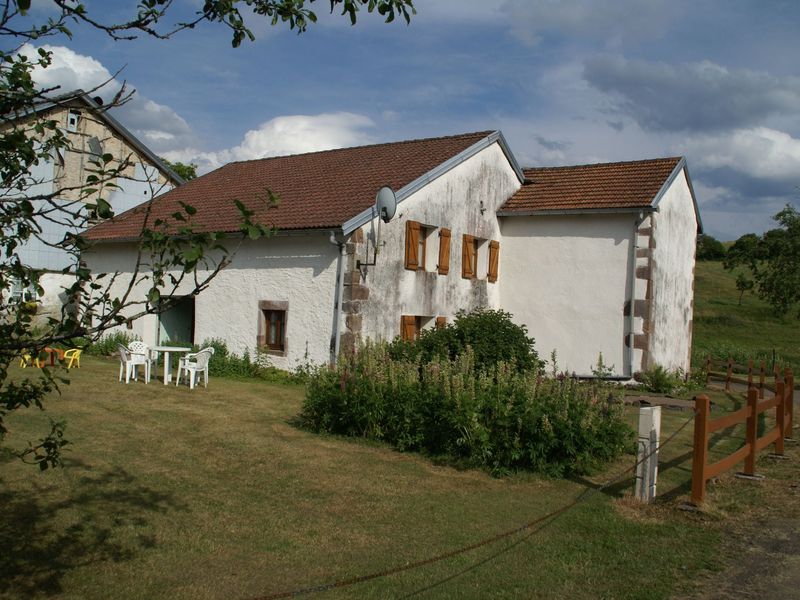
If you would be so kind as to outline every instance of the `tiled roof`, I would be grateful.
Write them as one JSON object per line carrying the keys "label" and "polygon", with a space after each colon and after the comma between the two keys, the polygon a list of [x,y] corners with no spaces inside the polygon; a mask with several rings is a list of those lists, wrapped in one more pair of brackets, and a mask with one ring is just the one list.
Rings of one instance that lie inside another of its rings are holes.
{"label": "tiled roof", "polygon": [[[198,209],[192,220],[195,231],[235,232],[239,230],[241,217],[233,202],[239,199],[249,209],[255,211],[254,221],[283,230],[341,227],[345,222],[373,205],[377,191],[386,184],[397,191],[434,168],[493,133],[486,131],[452,136],[390,143],[231,163],[153,199],[149,223],[181,210],[181,201]],[[129,239],[139,237],[148,204],[143,204],[89,230],[85,237],[96,240]],[[279,204],[270,207],[266,202],[267,189],[279,197]]]}
{"label": "tiled roof", "polygon": [[587,209],[605,209],[638,208],[650,206],[661,188],[680,161],[680,156],[647,160],[560,167],[551,167],[523,169],[527,181],[500,209],[500,214],[512,214],[516,212],[525,214],[542,211],[563,211]]}

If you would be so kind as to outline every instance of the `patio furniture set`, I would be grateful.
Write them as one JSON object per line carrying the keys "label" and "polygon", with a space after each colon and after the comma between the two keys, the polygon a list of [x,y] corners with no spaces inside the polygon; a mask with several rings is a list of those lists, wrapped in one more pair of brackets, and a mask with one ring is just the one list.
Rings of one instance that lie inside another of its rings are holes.
{"label": "patio furniture set", "polygon": [[[56,347],[46,347],[42,350],[49,355],[49,362],[50,366],[55,366],[56,359],[60,362],[66,362],[66,369],[76,367],[80,368],[80,358],[82,353],[82,349],[75,348],[66,350]],[[28,352],[24,352],[20,358],[20,367],[25,368],[34,366],[41,368],[45,367],[47,361],[38,356],[34,357]]]}
{"label": "patio furniture set", "polygon": [[194,353],[190,353],[191,348],[187,347],[165,346],[152,346],[140,341],[133,341],[127,347],[119,343],[118,348],[120,362],[119,381],[123,381],[123,372],[125,376],[125,384],[129,383],[131,378],[138,381],[138,367],[143,366],[145,383],[149,383],[151,375],[152,368],[156,363],[159,353],[163,354],[163,385],[168,385],[172,378],[170,353],[187,353],[179,359],[175,386],[179,385],[183,373],[187,376],[189,386],[192,390],[199,381],[200,374],[203,374],[205,387],[208,387],[208,375],[209,361],[214,352],[214,348],[208,347]]}

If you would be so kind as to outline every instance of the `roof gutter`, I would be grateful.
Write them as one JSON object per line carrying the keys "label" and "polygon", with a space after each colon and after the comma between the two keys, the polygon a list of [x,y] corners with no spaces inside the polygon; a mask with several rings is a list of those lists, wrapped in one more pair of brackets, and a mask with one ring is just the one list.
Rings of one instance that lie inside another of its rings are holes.
{"label": "roof gutter", "polygon": [[529,216],[571,215],[590,214],[637,214],[642,212],[647,213],[658,212],[658,208],[653,206],[643,206],[645,207],[619,208],[614,208],[560,209],[519,211],[513,210],[497,210],[497,216],[506,217]]}
{"label": "roof gutter", "polygon": [[[521,184],[524,182],[524,174],[512,153],[502,133],[497,130],[429,171],[395,192],[398,204],[418,191],[426,185],[477,154],[494,143],[498,143]],[[379,217],[375,207],[371,206],[343,224],[342,229],[344,235],[348,235],[372,220]]]}

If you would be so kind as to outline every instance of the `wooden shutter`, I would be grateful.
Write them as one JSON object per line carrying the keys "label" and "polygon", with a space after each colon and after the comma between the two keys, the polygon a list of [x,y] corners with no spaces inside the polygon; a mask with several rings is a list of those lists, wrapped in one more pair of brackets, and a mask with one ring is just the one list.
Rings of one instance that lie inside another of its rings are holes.
{"label": "wooden shutter", "polygon": [[497,281],[499,258],[499,241],[492,240],[489,245],[488,268],[488,273],[487,277],[488,281],[493,283]]}
{"label": "wooden shutter", "polygon": [[447,318],[443,316],[438,316],[435,321],[435,325],[437,329],[441,329],[445,327],[447,322]]}
{"label": "wooden shutter", "polygon": [[418,270],[420,265],[419,248],[419,239],[421,226],[419,222],[409,220],[406,224],[405,257],[405,268],[411,270]]}
{"label": "wooden shutter", "polygon": [[408,341],[413,341],[416,337],[417,330],[416,321],[416,317],[414,316],[403,315],[401,318],[401,339]]}
{"label": "wooden shutter", "polygon": [[471,279],[475,277],[474,266],[474,237],[470,235],[464,234],[463,236],[462,251],[462,278]]}
{"label": "wooden shutter", "polygon": [[450,250],[451,230],[442,227],[439,234],[439,245],[438,268],[438,273],[445,275],[449,272]]}

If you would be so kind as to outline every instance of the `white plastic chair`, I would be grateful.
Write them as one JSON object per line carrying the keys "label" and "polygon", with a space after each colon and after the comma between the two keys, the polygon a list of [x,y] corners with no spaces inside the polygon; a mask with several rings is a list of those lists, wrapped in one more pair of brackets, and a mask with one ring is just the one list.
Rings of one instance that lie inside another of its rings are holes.
{"label": "white plastic chair", "polygon": [[190,389],[194,389],[196,380],[200,379],[198,375],[202,372],[204,376],[204,384],[207,389],[208,382],[208,364],[211,357],[214,353],[214,348],[209,347],[203,349],[196,353],[188,354],[180,359],[176,381],[176,387],[180,382],[181,374],[184,370],[189,378],[189,383]]}
{"label": "white plastic chair", "polygon": [[140,354],[144,355],[150,364],[149,370],[152,374],[153,368],[157,360],[157,352],[151,350],[149,345],[139,340],[135,340],[129,343],[128,348],[131,353]]}
{"label": "white plastic chair", "polygon": [[150,363],[148,359],[147,354],[135,353],[121,344],[118,344],[118,349],[120,361],[119,381],[122,381],[123,368],[125,372],[125,383],[128,384],[132,374],[135,381],[138,380],[138,373],[137,369],[139,365],[144,366],[145,372],[145,383],[149,383],[150,375]]}

